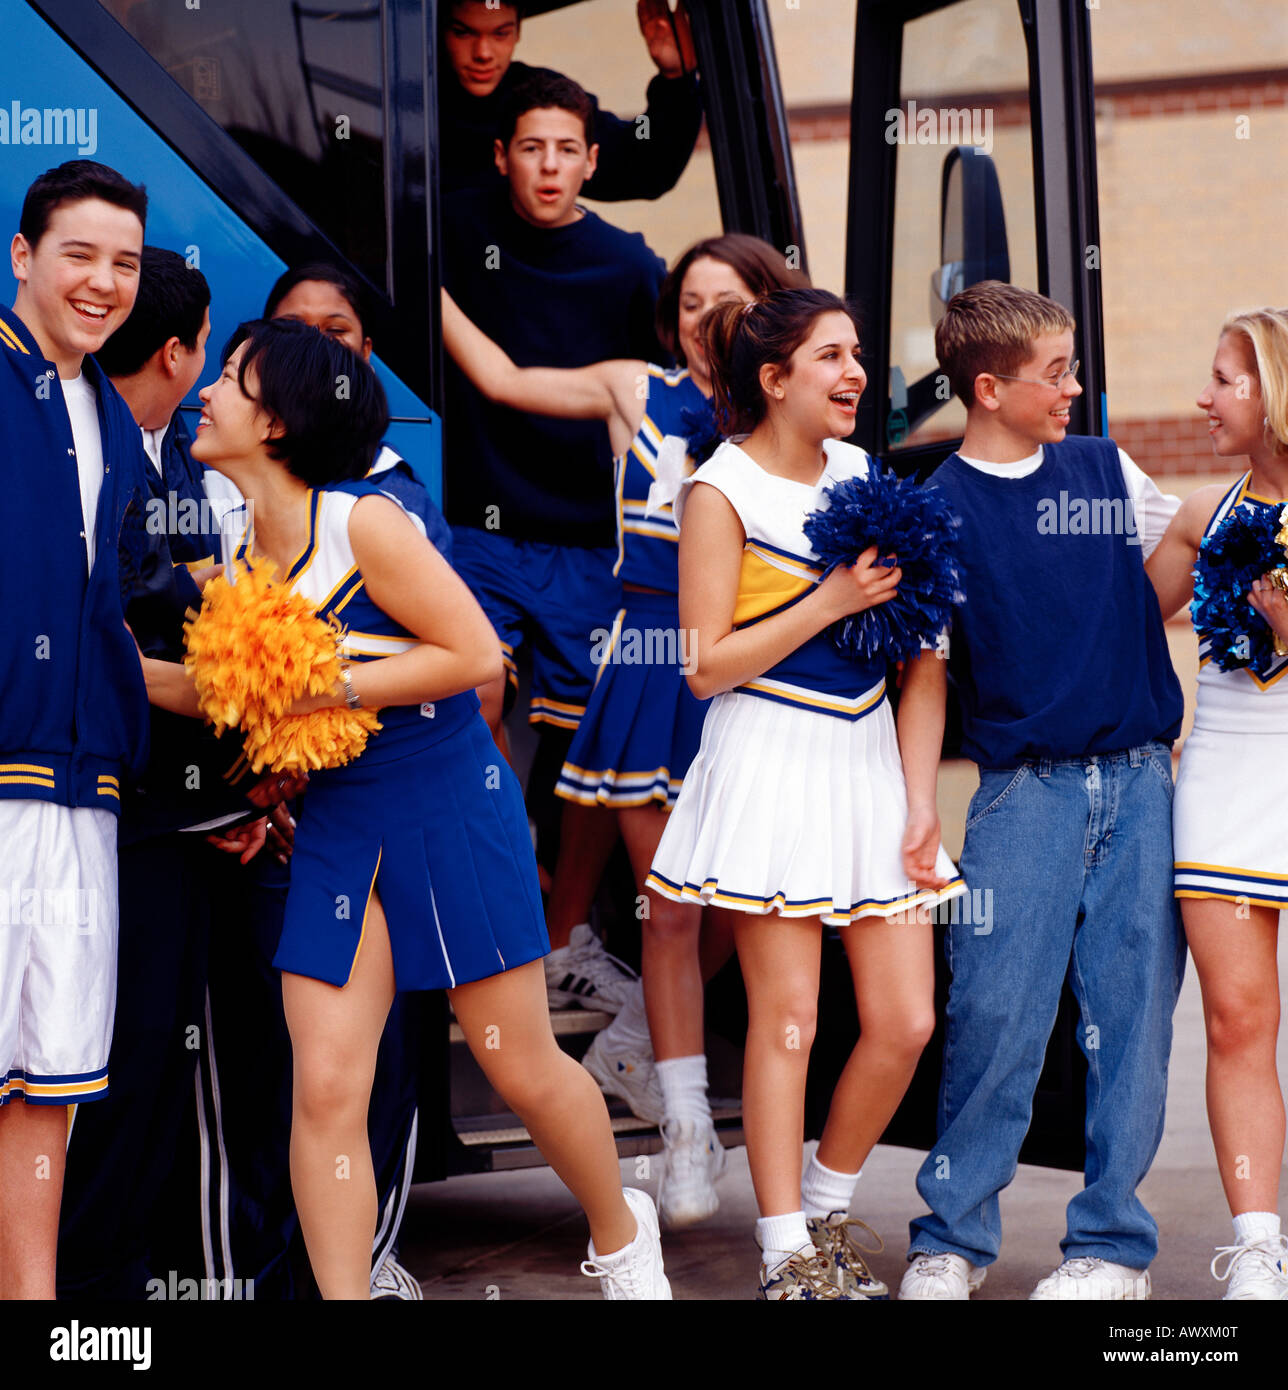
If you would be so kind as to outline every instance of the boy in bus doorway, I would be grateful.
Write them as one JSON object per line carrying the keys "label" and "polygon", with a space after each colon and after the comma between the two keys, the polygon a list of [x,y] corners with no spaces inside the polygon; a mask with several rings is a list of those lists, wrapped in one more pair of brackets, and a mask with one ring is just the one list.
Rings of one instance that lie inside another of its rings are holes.
{"label": "boy in bus doorway", "polygon": [[[602,202],[656,198],[672,189],[685,169],[703,120],[692,38],[682,0],[673,14],[667,0],[638,0],[639,25],[658,73],[648,85],[646,111],[629,120],[601,110],[592,95],[591,136],[600,151],[599,167],[586,186],[586,195]],[[493,150],[513,91],[531,77],[559,75],[548,69],[530,67],[512,56],[520,35],[523,5],[514,3],[486,3],[482,0],[450,0],[440,8],[444,17],[440,45],[447,61],[441,65],[439,81],[439,128],[451,136],[440,144],[439,188],[444,197],[463,188],[491,186],[496,181]]]}
{"label": "boy in bus doorway", "polygon": [[[937,357],[968,413],[963,444],[931,477],[960,517],[959,548],[966,601],[954,614],[950,661],[962,703],[963,753],[980,766],[980,785],[968,810],[960,868],[971,888],[993,893],[995,927],[985,935],[966,922],[949,926],[947,948],[952,969],[937,1141],[918,1175],[918,1189],[931,1211],[914,1221],[901,1299],[967,1299],[1001,1249],[999,1195],[1013,1177],[1066,976],[1080,1004],[1079,1043],[1088,1060],[1086,1186],[1068,1203],[1062,1262],[1030,1295],[1042,1299],[1148,1299],[1158,1227],[1136,1194],[1161,1140],[1172,1023],[1186,953],[1172,892],[1171,745],[1184,712],[1157,601],[1143,566],[1176,508],[1109,439],[1067,436],[1070,402],[1079,395],[1072,315],[1044,295],[988,280],[954,296],[936,330]],[[1127,501],[1140,525],[1097,534],[1039,526],[1043,502],[1063,489],[1088,502]]]}
{"label": "boy in bus doorway", "polygon": [[[540,827],[539,856],[550,868],[545,825],[551,792],[595,680],[593,632],[608,629],[620,603],[610,441],[603,421],[562,420],[498,407],[484,399],[457,369],[448,367],[445,448],[448,513],[454,533],[454,563],[488,615],[503,645],[507,675],[479,691],[485,717],[504,752],[503,708],[518,686],[514,652],[526,640],[534,651],[530,720],[543,734],[529,785],[529,807]],[[571,368],[611,359],[667,360],[655,336],[654,308],[666,267],[639,235],[616,228],[578,204],[579,193],[596,168],[592,101],[576,82],[542,73],[516,89],[494,154],[505,183],[446,199],[443,212],[445,286],[467,316],[521,366],[554,363]],[[617,1012],[628,998],[632,978],[606,954],[584,919],[616,835],[614,817],[603,808],[566,804],[547,918],[553,952],[546,966],[554,1007],[580,1003]]]}

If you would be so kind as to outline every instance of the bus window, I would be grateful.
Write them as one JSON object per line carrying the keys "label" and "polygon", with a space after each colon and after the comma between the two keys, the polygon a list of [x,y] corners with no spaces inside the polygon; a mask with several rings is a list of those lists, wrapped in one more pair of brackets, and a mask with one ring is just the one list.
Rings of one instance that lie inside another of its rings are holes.
{"label": "bus window", "polygon": [[[1009,255],[1009,282],[1032,290],[1039,289],[1035,230],[1028,63],[1021,19],[1015,0],[962,0],[904,25],[898,107],[888,111],[884,139],[897,147],[889,347],[889,410],[882,447],[893,450],[962,436],[965,408],[942,389],[927,396],[909,389],[937,374],[934,339],[937,297],[927,287],[940,266],[941,202],[946,158],[958,147],[972,146],[991,157],[1000,187]],[[960,180],[950,178],[943,214],[951,240]],[[938,286],[949,295],[965,285],[949,274]]]}
{"label": "bus window", "polygon": [[381,5],[370,0],[330,0],[324,5],[265,4],[260,0],[223,0],[220,4],[195,9],[151,0],[99,1],[342,251],[377,286],[388,287],[383,136],[387,92],[381,46]]}
{"label": "bus window", "polygon": [[808,235],[810,274],[814,285],[841,294],[844,285],[846,244],[846,190],[850,151],[850,103],[852,82],[855,11],[853,0],[829,0],[826,23],[820,24],[817,7],[796,8],[774,4],[770,10],[775,48],[786,107],[803,225]]}

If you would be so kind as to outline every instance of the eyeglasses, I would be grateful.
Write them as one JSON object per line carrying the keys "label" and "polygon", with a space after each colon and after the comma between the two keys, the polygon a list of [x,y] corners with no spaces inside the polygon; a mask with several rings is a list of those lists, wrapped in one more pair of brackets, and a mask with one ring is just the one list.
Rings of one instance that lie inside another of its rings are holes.
{"label": "eyeglasses", "polygon": [[1012,376],[995,372],[990,374],[998,378],[1048,386],[1057,389],[1061,389],[1065,378],[1070,376],[1076,380],[1080,365],[1080,360],[1074,360],[1068,367],[1055,378],[1031,378]]}

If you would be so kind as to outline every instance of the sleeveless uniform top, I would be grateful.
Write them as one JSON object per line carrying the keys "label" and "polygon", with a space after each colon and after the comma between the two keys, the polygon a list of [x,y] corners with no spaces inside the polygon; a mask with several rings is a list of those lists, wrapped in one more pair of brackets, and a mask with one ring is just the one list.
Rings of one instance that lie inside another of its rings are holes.
{"label": "sleeveless uniform top", "polygon": [[[1261,733],[1288,733],[1288,657],[1273,657],[1264,669],[1241,668],[1233,671],[1222,671],[1211,658],[1208,641],[1201,639],[1195,727],[1224,732]],[[1256,511],[1273,510],[1277,516],[1288,503],[1258,497],[1249,491],[1251,476],[1249,471],[1222,498],[1205,532],[1205,538],[1213,533],[1237,505]]]}
{"label": "sleeveless uniform top", "polygon": [[[746,532],[733,625],[742,629],[787,609],[809,593],[822,576],[824,567],[804,536],[803,525],[808,514],[824,505],[824,490],[853,476],[866,476],[869,458],[863,450],[833,439],[824,442],[826,466],[817,484],[804,484],[766,472],[737,445],[726,441],[682,486],[675,505],[677,520],[682,526],[683,507],[693,482],[704,482],[719,489],[736,511]],[[839,652],[825,628],[765,673],[735,688],[737,692],[853,721],[872,713],[884,702],[886,662],[881,657],[863,664]]]}
{"label": "sleeveless uniform top", "polygon": [[[296,592],[310,600],[319,616],[335,618],[345,629],[340,655],[354,663],[397,654],[416,646],[419,640],[380,609],[368,594],[349,541],[348,524],[353,507],[360,497],[371,495],[396,500],[369,481],[356,481],[329,485],[311,492],[309,539],[283,578]],[[347,767],[390,761],[442,740],[468,723],[480,707],[473,690],[416,706],[389,706],[378,711],[382,729],[370,736],[362,755]],[[312,774],[313,780],[343,776],[346,766]],[[237,549],[238,559],[245,556],[248,538],[244,537]]]}
{"label": "sleeveless uniform top", "polygon": [[678,531],[673,518],[672,500],[682,479],[694,470],[685,439],[697,423],[711,421],[711,405],[693,382],[688,370],[670,371],[651,364],[647,366],[648,404],[632,445],[615,462],[618,534],[618,558],[613,573],[624,582],[675,594],[678,590]]}

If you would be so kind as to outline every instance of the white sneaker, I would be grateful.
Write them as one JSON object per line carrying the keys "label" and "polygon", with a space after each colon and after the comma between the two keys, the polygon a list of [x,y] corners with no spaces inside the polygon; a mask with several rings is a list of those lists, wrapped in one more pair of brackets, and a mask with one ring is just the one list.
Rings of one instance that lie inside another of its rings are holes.
{"label": "white sneaker", "polygon": [[964,1301],[983,1284],[988,1268],[974,1266],[963,1257],[949,1253],[915,1252],[903,1277],[898,1295],[900,1300]]}
{"label": "white sneaker", "polygon": [[660,1125],[664,1116],[662,1095],[650,1049],[631,1045],[617,1046],[612,1036],[613,1024],[596,1035],[581,1062],[596,1080],[603,1092],[622,1099],[637,1117],[650,1123]]}
{"label": "white sneaker", "polygon": [[629,1245],[609,1256],[597,1256],[592,1241],[588,1246],[588,1259],[581,1264],[581,1272],[588,1277],[599,1277],[605,1300],[672,1300],[672,1293],[664,1271],[657,1215],[651,1198],[642,1190],[624,1187],[623,1194],[636,1218],[638,1230],[635,1237]]}
{"label": "white sneaker", "polygon": [[705,1220],[718,1209],[719,1201],[714,1185],[724,1173],[727,1166],[727,1155],[711,1121],[677,1120],[662,1125],[664,1149],[660,1159],[657,1203],[662,1224],[669,1230],[681,1228]]}
{"label": "white sneaker", "polygon": [[568,946],[551,952],[544,960],[549,1008],[558,1009],[576,1006],[616,1013],[626,1004],[632,984],[639,979],[625,964],[607,952],[588,924],[582,923],[573,928]]}
{"label": "white sneaker", "polygon": [[372,1276],[371,1300],[423,1301],[423,1291],[419,1282],[390,1254]]}
{"label": "white sneaker", "polygon": [[[1223,1301],[1238,1300],[1278,1301],[1288,1300],[1288,1237],[1278,1235],[1260,1240],[1218,1248],[1210,1267],[1214,1278],[1229,1281]],[[1223,1257],[1228,1257],[1224,1272],[1218,1273],[1217,1266]]]}
{"label": "white sneaker", "polygon": [[1040,1281],[1030,1296],[1030,1300],[1076,1300],[1125,1301],[1150,1299],[1151,1281],[1147,1270],[1135,1269],[1094,1257],[1076,1257],[1064,1261],[1053,1273]]}

